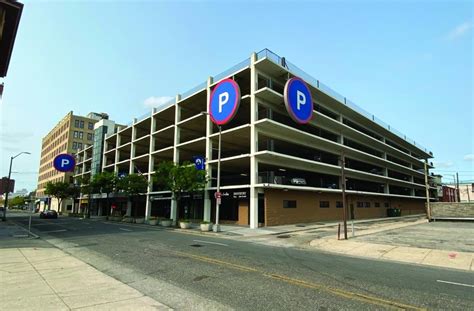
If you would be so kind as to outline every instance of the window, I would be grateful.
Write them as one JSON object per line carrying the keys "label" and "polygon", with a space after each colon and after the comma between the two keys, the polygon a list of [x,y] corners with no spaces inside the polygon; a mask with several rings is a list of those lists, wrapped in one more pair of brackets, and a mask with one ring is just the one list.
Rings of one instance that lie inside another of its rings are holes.
{"label": "window", "polygon": [[77,149],[82,149],[83,145],[82,143],[77,143]]}
{"label": "window", "polygon": [[88,133],[87,135],[87,139],[90,141],[94,140],[93,139],[93,134],[92,133]]}
{"label": "window", "polygon": [[73,134],[73,138],[78,138],[79,134],[79,132],[78,131],[74,131]]}
{"label": "window", "polygon": [[72,147],[73,149],[77,149],[77,142],[73,142],[73,146]]}
{"label": "window", "polygon": [[384,205],[384,207],[388,208],[389,207],[389,203],[387,202],[385,202]]}
{"label": "window", "polygon": [[357,206],[358,208],[362,208],[364,206],[363,202],[357,202]]}
{"label": "window", "polygon": [[84,128],[84,121],[80,121],[80,126],[78,127],[83,128]]}
{"label": "window", "polygon": [[80,121],[79,120],[75,120],[75,127],[78,128],[79,128],[80,124]]}
{"label": "window", "polygon": [[329,208],[330,206],[329,201],[320,201],[320,208]]}
{"label": "window", "polygon": [[81,132],[83,131],[79,132],[79,139],[83,139],[83,132]]}
{"label": "window", "polygon": [[88,128],[89,130],[93,130],[94,124],[95,123],[89,122],[88,123]]}
{"label": "window", "polygon": [[380,207],[380,203],[379,202],[375,202],[374,205],[374,207]]}
{"label": "window", "polygon": [[371,205],[370,202],[364,202],[364,207],[366,208],[370,208]]}
{"label": "window", "polygon": [[343,208],[343,202],[341,201],[337,201],[336,204],[336,208]]}
{"label": "window", "polygon": [[296,200],[283,200],[283,208],[295,208],[297,207]]}

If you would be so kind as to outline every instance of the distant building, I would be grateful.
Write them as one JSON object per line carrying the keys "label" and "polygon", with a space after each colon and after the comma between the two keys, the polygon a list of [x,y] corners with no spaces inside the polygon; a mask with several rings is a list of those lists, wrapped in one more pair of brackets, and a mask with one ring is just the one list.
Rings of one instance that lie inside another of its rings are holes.
{"label": "distant building", "polygon": [[37,192],[38,203],[43,210],[49,203],[49,208],[61,211],[72,210],[72,202],[69,200],[64,200],[61,207],[58,207],[56,200],[48,200],[45,194],[45,187],[48,182],[68,182],[73,183],[73,177],[74,172],[63,173],[56,170],[53,166],[53,161],[56,156],[60,154],[67,153],[73,155],[85,147],[90,146],[94,143],[94,126],[97,121],[104,119],[108,119],[108,115],[104,113],[89,113],[86,117],[75,115],[71,110],[42,140],[42,148],[40,162]]}
{"label": "distant building", "polygon": [[474,183],[462,182],[460,182],[459,185],[460,202],[474,202]]}
{"label": "distant building", "polygon": [[0,195],[2,195],[6,193],[7,192],[12,193],[10,192],[14,192],[15,179],[10,179],[10,184],[8,181],[8,177],[4,177],[0,179]]}
{"label": "distant building", "polygon": [[[81,178],[84,180],[88,180],[98,173],[102,172],[103,160],[104,144],[106,135],[111,135],[117,132],[120,128],[124,128],[125,126],[116,124],[113,120],[103,119],[94,124],[94,141],[92,145],[88,145],[83,149],[78,151],[76,155],[76,163],[75,178]],[[88,198],[82,196],[78,206],[73,207],[73,212],[79,212],[78,208],[88,204]],[[101,214],[100,207],[95,211],[96,206],[92,206],[92,214]]]}

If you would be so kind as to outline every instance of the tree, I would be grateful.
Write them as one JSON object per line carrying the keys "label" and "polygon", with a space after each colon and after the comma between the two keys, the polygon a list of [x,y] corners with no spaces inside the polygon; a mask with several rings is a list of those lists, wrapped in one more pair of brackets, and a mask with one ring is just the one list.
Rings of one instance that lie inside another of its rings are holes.
{"label": "tree", "polygon": [[91,194],[96,192],[97,191],[97,187],[96,186],[89,177],[80,177],[76,179],[76,186],[79,190],[80,188],[80,193],[88,195],[87,214],[88,217],[90,217],[90,208],[92,200],[91,199]]}
{"label": "tree", "polygon": [[17,206],[21,206],[25,205],[25,197],[21,196],[17,196],[13,198],[9,201],[9,206],[15,207]]}
{"label": "tree", "polygon": [[110,206],[109,197],[110,193],[113,193],[117,191],[117,185],[119,181],[119,180],[118,176],[114,173],[110,172],[101,172],[101,173],[94,175],[92,179],[92,183],[95,189],[96,189],[101,193],[105,193],[106,195],[107,209],[110,210]]}
{"label": "tree", "polygon": [[177,203],[176,213],[176,218],[179,218],[178,212],[182,194],[185,192],[191,193],[200,190],[204,189],[208,181],[208,179],[205,171],[196,169],[194,165],[189,162],[185,162],[181,165],[168,161],[164,161],[159,163],[153,176],[153,179],[157,186],[163,190],[170,190]]}
{"label": "tree", "polygon": [[48,182],[46,185],[45,194],[55,197],[58,201],[58,211],[60,210],[61,204],[63,200],[68,198],[72,196],[71,195],[70,184],[66,182]]}
{"label": "tree", "polygon": [[[130,201],[133,207],[135,199],[139,194],[146,193],[149,184],[147,179],[145,176],[137,174],[131,174],[120,178],[118,178],[117,185],[117,190],[121,190],[127,194]],[[134,216],[137,217],[137,209],[135,208]]]}

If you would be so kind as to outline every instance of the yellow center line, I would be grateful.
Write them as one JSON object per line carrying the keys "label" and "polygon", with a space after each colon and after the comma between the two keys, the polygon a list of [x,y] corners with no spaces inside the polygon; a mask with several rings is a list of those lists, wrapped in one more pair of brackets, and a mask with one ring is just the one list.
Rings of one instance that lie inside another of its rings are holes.
{"label": "yellow center line", "polygon": [[366,303],[377,305],[392,309],[403,310],[426,310],[426,309],[393,301],[372,296],[353,292],[327,286],[322,284],[314,283],[292,278],[282,275],[267,273],[254,268],[208,257],[206,256],[197,255],[178,251],[171,251],[171,253],[184,257],[193,259],[212,264],[219,265],[246,272],[254,272],[273,279],[297,286],[319,290],[335,295],[349,299],[356,300]]}

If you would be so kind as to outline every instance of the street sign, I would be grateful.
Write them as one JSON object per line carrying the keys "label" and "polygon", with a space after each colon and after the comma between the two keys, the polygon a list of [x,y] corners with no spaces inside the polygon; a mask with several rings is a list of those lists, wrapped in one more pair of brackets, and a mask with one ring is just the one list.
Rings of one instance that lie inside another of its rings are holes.
{"label": "street sign", "polygon": [[205,158],[201,156],[194,156],[193,159],[193,161],[197,170],[205,170]]}
{"label": "street sign", "polygon": [[75,161],[75,157],[69,154],[59,154],[54,158],[53,163],[54,168],[58,171],[63,172],[70,172],[74,170],[76,162]]}
{"label": "street sign", "polygon": [[285,86],[284,91],[284,100],[286,108],[291,118],[296,122],[300,124],[306,124],[311,120],[313,111],[313,103],[311,94],[310,90],[304,81],[299,78],[295,77],[288,80]]}
{"label": "street sign", "polygon": [[215,192],[215,197],[216,199],[220,199],[222,197],[222,193],[220,192]]}
{"label": "street sign", "polygon": [[209,106],[209,114],[212,121],[214,123],[217,125],[223,125],[227,123],[232,120],[236,113],[240,104],[240,99],[241,97],[239,85],[235,81],[231,79],[225,79],[218,83],[215,87],[211,94]]}

